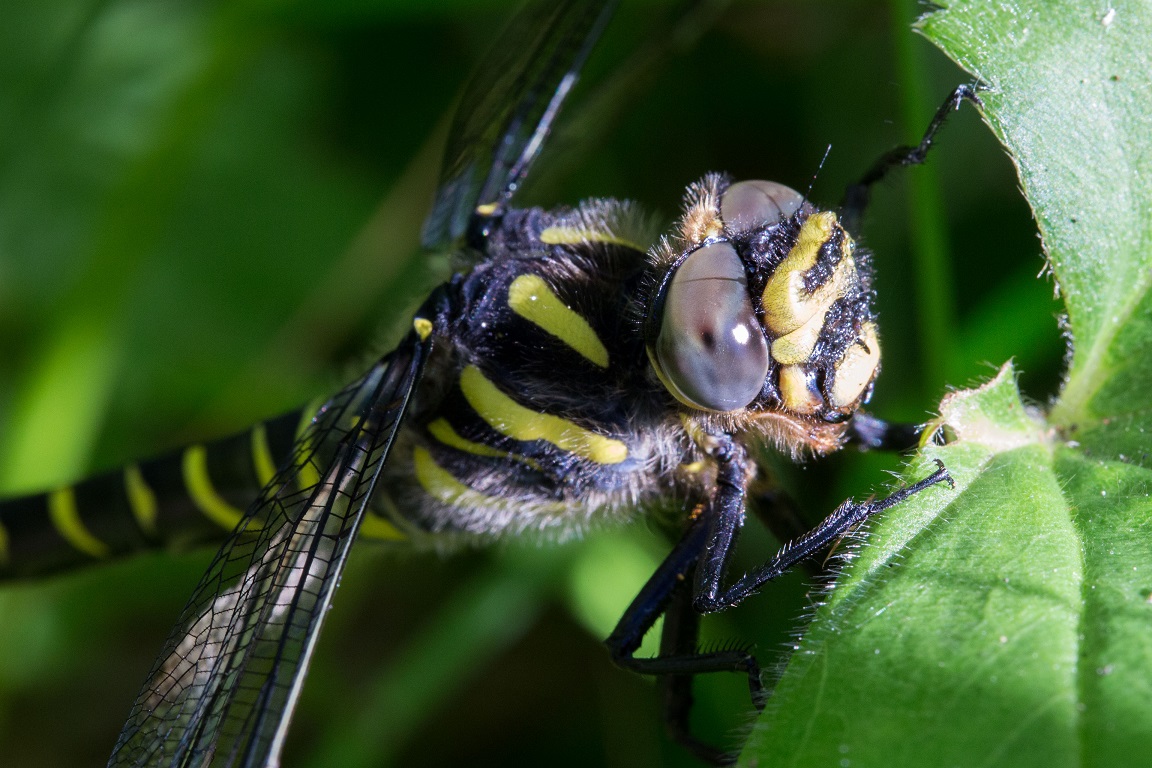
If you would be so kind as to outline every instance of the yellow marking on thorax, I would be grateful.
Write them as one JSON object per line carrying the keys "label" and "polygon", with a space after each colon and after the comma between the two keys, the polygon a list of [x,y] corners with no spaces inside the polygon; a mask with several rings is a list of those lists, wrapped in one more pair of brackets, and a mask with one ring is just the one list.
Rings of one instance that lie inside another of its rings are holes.
{"label": "yellow marking on thorax", "polygon": [[140,529],[147,535],[153,537],[158,535],[156,524],[158,512],[158,507],[154,493],[145,480],[140,469],[137,464],[130,464],[123,469],[125,489],[131,511]]}
{"label": "yellow marking on thorax", "polygon": [[708,468],[708,463],[703,460],[698,460],[692,462],[680,464],[677,468],[682,472],[688,474],[699,474]]}
{"label": "yellow marking on thorax", "polygon": [[311,459],[305,458],[302,463],[297,466],[297,487],[302,491],[314,488],[321,482],[321,476],[319,471]]}
{"label": "yellow marking on thorax", "polygon": [[[414,474],[419,484],[430,496],[448,506],[472,508],[505,506],[508,502],[500,498],[486,495],[471,488],[460,482],[448,471],[438,464],[427,449],[416,446],[413,450]],[[550,502],[533,505],[536,511],[546,513],[563,513],[569,508],[563,502]]]}
{"label": "yellow marking on thorax", "polygon": [[403,519],[388,492],[382,488],[378,488],[373,496],[372,503],[384,508],[382,513],[376,512],[369,508],[365,510],[365,516],[360,533],[367,538],[393,542],[407,541],[410,536],[392,521]]}
{"label": "yellow marking on thorax", "polygon": [[428,319],[420,317],[416,317],[413,321],[413,327],[418,336],[422,341],[427,339],[431,335],[433,328],[433,323]]}
{"label": "yellow marking on thorax", "polygon": [[250,434],[250,439],[253,463],[257,479],[261,487],[268,486],[276,475],[276,466],[268,443],[265,425],[261,423],[253,427]]}
{"label": "yellow marking on thorax", "polygon": [[484,444],[468,440],[457,433],[446,419],[438,418],[427,425],[426,429],[429,434],[439,442],[445,445],[474,455],[514,460],[522,462],[535,469],[540,469],[539,464],[528,457],[494,448]]}
{"label": "yellow marking on thorax", "polygon": [[301,413],[301,419],[297,426],[294,437],[298,439],[304,435],[313,422],[315,415],[318,411],[326,402],[325,398],[321,397],[317,397],[305,405]]}
{"label": "yellow marking on thorax", "polygon": [[359,534],[372,539],[388,541],[404,541],[409,537],[398,529],[393,523],[369,510],[365,510],[361,524]]}
{"label": "yellow marking on thorax", "polygon": [[504,435],[520,441],[544,440],[563,450],[600,464],[617,464],[626,460],[628,455],[627,445],[621,441],[594,433],[558,416],[540,413],[524,407],[502,392],[475,366],[469,365],[460,374],[460,385],[465,398],[478,415],[494,429]]}
{"label": "yellow marking on thorax", "polygon": [[47,497],[47,505],[51,521],[62,537],[76,549],[95,558],[105,558],[111,554],[108,545],[96,538],[85,526],[79,515],[75,499],[74,488],[66,487],[50,492]]}
{"label": "yellow marking on thorax", "polygon": [[551,288],[540,276],[533,274],[522,274],[510,284],[508,291],[508,304],[516,314],[533,323],[560,340],[597,366],[607,368],[609,364],[609,353],[587,320],[569,307],[553,292]]}
{"label": "yellow marking on thorax", "polygon": [[483,506],[492,505],[496,500],[467,487],[436,463],[427,449],[417,446],[413,451],[414,473],[419,485],[433,498],[448,506]]}
{"label": "yellow marking on thorax", "polygon": [[540,235],[540,241],[547,245],[580,245],[589,242],[623,246],[642,253],[646,251],[645,247],[628,238],[607,231],[594,229],[570,226],[552,226],[543,230]]}
{"label": "yellow marking on thorax", "polygon": [[487,203],[483,204],[477,205],[475,209],[476,213],[485,216],[489,216],[495,213],[499,207],[499,203]]}
{"label": "yellow marking on thorax", "polygon": [[[185,449],[182,463],[183,479],[190,497],[201,512],[208,518],[225,530],[236,529],[244,513],[231,505],[218,494],[213,486],[207,467],[207,449],[202,445],[192,445]],[[250,532],[259,526],[256,520],[249,527]]]}

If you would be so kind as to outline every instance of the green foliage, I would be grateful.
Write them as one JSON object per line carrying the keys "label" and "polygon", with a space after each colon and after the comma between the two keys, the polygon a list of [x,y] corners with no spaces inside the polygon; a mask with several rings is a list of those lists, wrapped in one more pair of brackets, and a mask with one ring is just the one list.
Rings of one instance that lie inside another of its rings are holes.
{"label": "green foliage", "polygon": [[1136,763],[1146,754],[1152,692],[1152,463],[1149,459],[1152,403],[1147,385],[1152,354],[1152,155],[1149,145],[1152,16],[1144,5],[1119,3],[1097,14],[1079,4],[954,2],[920,21],[922,32],[990,88],[982,94],[985,117],[1014,159],[1067,310],[1073,355],[1061,393],[1048,412],[1022,403],[1010,364],[985,386],[945,397],[938,422],[948,444],[927,447],[905,474],[906,481],[927,474],[929,457],[943,460],[957,481],[955,489],[933,488],[877,522],[824,601],[794,654],[743,756],[774,765],[917,765],[1110,766]]}

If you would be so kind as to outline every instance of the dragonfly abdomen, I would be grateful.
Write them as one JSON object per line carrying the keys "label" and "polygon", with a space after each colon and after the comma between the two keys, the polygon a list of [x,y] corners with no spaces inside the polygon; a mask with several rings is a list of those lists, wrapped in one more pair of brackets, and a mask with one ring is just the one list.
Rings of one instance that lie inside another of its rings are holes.
{"label": "dragonfly abdomen", "polygon": [[300,411],[260,423],[242,433],[211,442],[195,444],[151,460],[135,463],[46,493],[0,501],[0,579],[23,578],[86,565],[149,549],[186,549],[205,542],[222,540],[234,529],[244,513],[289,454],[302,420]]}

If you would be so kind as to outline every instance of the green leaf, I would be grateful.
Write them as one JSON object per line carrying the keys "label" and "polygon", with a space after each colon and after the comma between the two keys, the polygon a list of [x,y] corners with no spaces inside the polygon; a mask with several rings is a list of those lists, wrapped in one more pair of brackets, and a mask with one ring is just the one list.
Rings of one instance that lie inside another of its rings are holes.
{"label": "green leaf", "polygon": [[1152,148],[1147,127],[1152,111],[1152,13],[1143,5],[1119,3],[1096,11],[1074,2],[955,2],[923,18],[919,29],[990,89],[981,94],[986,120],[1012,156],[1066,306],[1073,353],[1061,395],[1048,413],[1024,405],[1010,363],[988,385],[945,397],[938,424],[948,444],[927,447],[908,469],[905,483],[927,475],[933,458],[943,461],[956,481],[954,490],[936,486],[893,510],[849,548],[850,562],[818,607],[743,755],[745,762],[776,765],[917,765],[1107,766],[1129,764],[1148,753],[1146,733],[1152,714],[1152,484],[1148,453],[1152,400],[1146,383],[1152,373]]}
{"label": "green leaf", "polygon": [[1139,393],[1152,375],[1152,356],[1147,355],[1152,328],[1152,148],[1148,140],[1148,119],[1152,112],[1152,56],[1152,9],[1138,2],[1093,6],[1075,2],[956,2],[925,18],[920,28],[952,58],[991,88],[983,95],[988,123],[1013,156],[1023,189],[1033,209],[1053,273],[1066,304],[1074,351],[1063,392],[1051,415],[1052,423],[1078,434],[1076,439],[1098,450],[1138,457],[1147,450],[1146,430],[1152,426],[1152,410]]}
{"label": "green leaf", "polygon": [[[1145,725],[1152,714],[1152,605],[1147,601],[1152,591],[1152,471],[1120,462],[1091,459],[1059,442],[1021,402],[1008,366],[988,386],[951,395],[943,404],[943,422],[954,442],[924,452],[944,462],[956,481],[956,489],[932,488],[880,523],[818,611],[816,620],[799,646],[745,752],[778,765],[1117,765],[1146,749]],[[908,475],[924,476],[930,465],[922,460]]]}

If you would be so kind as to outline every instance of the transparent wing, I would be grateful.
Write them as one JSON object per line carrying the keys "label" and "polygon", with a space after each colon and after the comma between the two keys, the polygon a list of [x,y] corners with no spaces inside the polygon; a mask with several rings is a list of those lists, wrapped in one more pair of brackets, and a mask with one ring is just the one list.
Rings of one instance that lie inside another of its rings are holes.
{"label": "transparent wing", "polygon": [[336,586],[365,508],[393,443],[412,392],[421,375],[430,344],[413,335],[360,379],[327,402],[295,444],[292,459],[265,489],[217,555],[177,623],[135,703],[108,766],[275,766],[326,609]]}
{"label": "transparent wing", "polygon": [[466,86],[450,132],[440,184],[422,236],[425,248],[436,249],[455,241],[464,234],[477,205],[503,205],[509,200],[540,150],[554,120],[616,4],[615,0],[534,0],[513,18]]}

